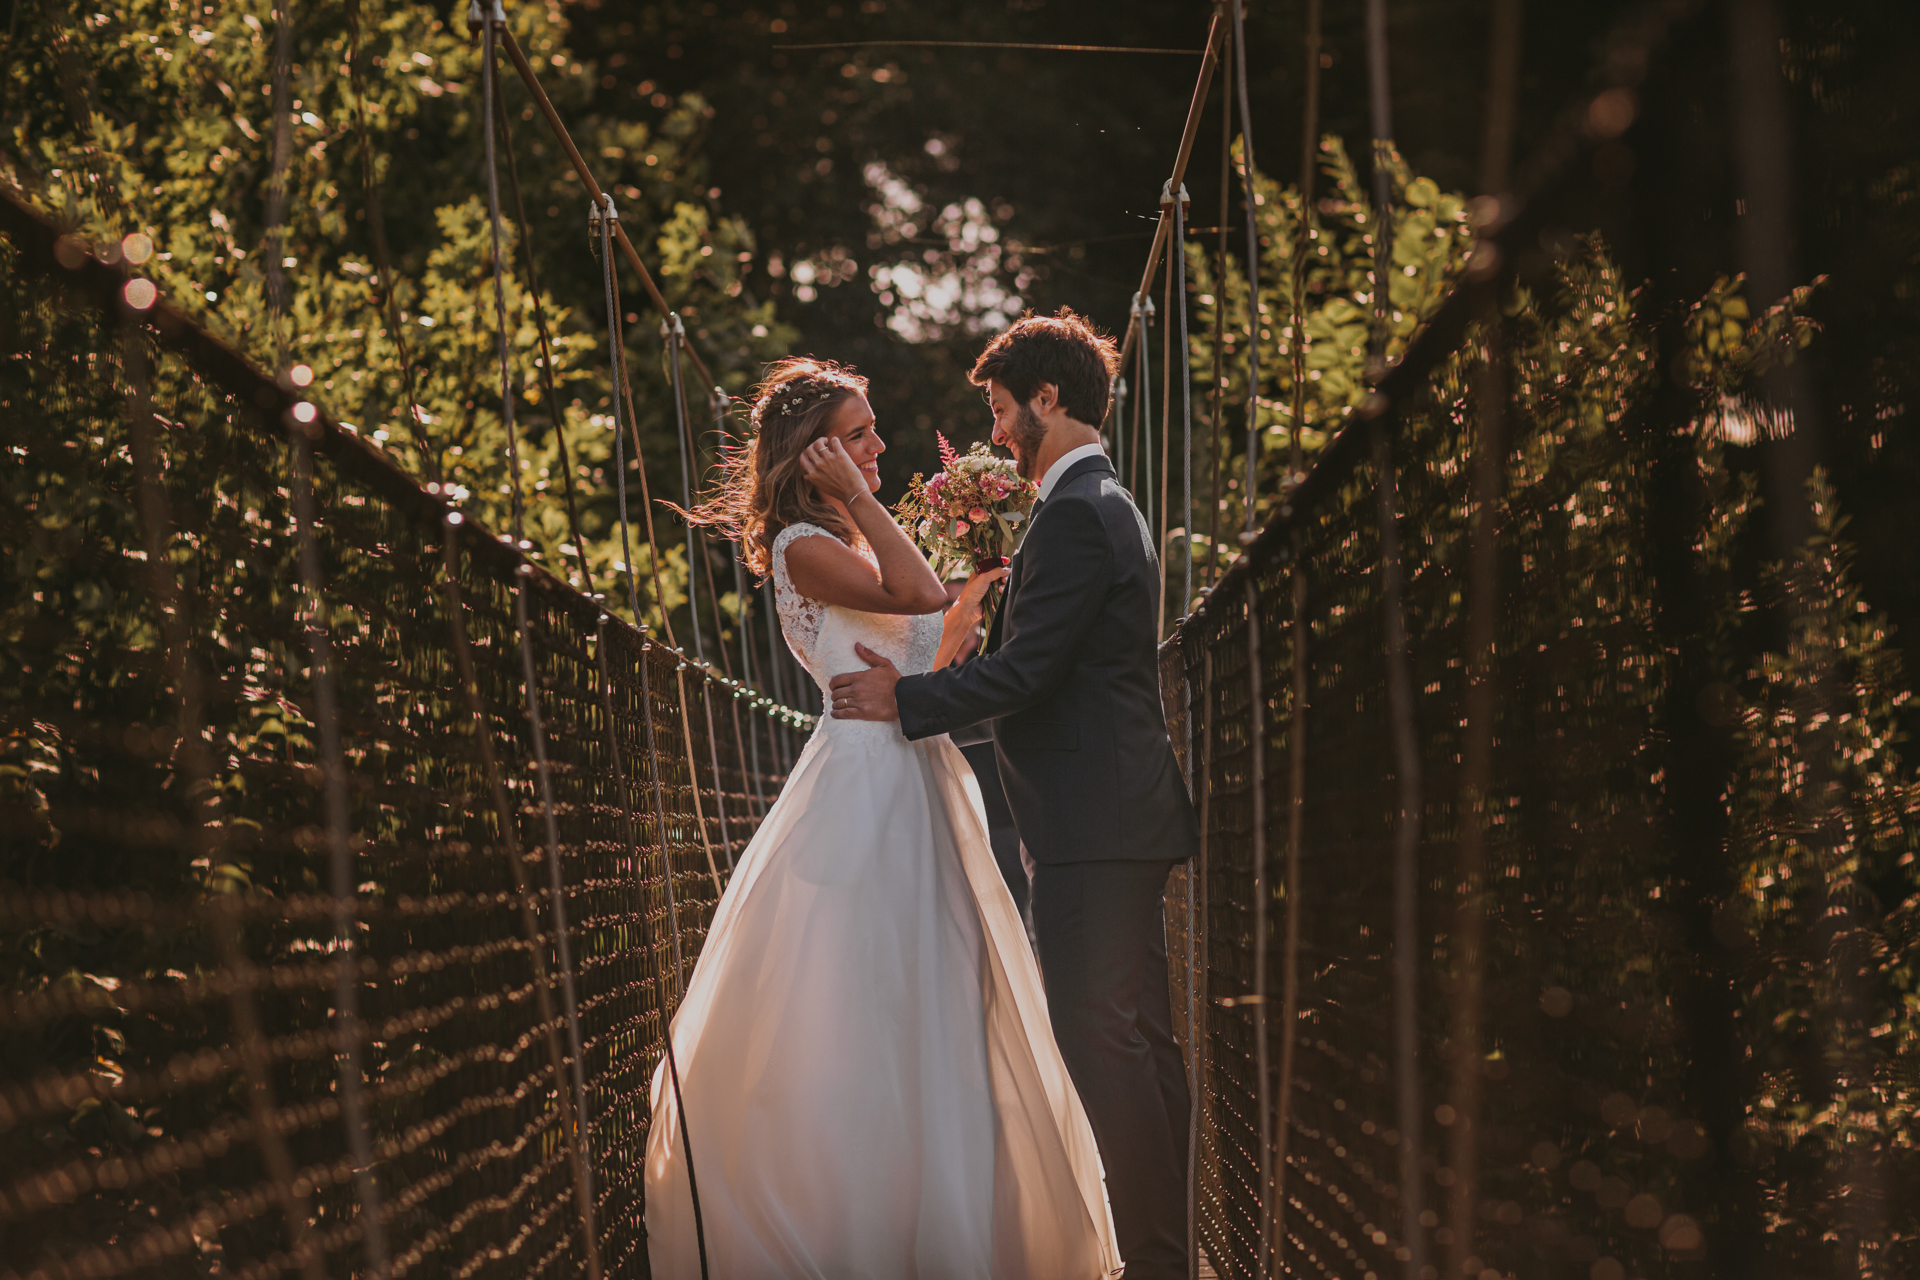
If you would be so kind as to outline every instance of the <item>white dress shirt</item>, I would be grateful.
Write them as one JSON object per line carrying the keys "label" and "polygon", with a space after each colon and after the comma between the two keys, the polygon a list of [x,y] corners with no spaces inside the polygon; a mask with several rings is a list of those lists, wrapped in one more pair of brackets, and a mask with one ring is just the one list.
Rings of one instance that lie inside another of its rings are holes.
{"label": "white dress shirt", "polygon": [[1055,461],[1045,474],[1039,485],[1038,501],[1047,500],[1056,484],[1069,468],[1081,460],[1090,457],[1104,454],[1103,446],[1097,442],[1080,446],[1068,452]]}

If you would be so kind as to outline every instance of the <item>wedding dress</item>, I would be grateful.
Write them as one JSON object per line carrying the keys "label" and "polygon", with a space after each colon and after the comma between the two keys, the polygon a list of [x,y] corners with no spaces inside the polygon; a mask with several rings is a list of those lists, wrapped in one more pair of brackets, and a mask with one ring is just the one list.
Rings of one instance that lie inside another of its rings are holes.
{"label": "wedding dress", "polygon": [[[691,1280],[701,1275],[681,1129],[690,1140],[710,1273],[717,1280],[1088,1280],[1120,1270],[1094,1137],[1052,1037],[1038,971],[988,842],[977,782],[946,736],[908,743],[897,724],[822,719],[766,820],[738,863],[671,1028],[686,1115],[680,1115],[664,1060],[654,1074],[644,1183],[652,1274],[664,1280]],[[865,669],[854,643],[889,657],[904,674],[928,670],[940,640],[940,616],[878,616],[800,597],[786,574],[785,552],[795,539],[831,533],[801,523],[779,533],[772,553],[778,608],[789,646],[824,691],[834,674]]]}

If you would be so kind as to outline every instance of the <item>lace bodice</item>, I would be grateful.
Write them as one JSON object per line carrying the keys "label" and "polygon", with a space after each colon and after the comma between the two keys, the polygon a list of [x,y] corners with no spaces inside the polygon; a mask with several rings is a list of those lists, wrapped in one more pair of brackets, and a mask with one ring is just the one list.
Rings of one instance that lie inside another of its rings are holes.
{"label": "lace bodice", "polygon": [[[835,537],[828,529],[802,522],[783,529],[773,543],[772,560],[776,607],[788,646],[820,687],[824,698],[833,675],[867,669],[853,648],[856,642],[889,658],[904,675],[928,672],[937,651],[942,629],[941,614],[894,615],[863,612],[810,599],[794,589],[786,564],[786,550],[799,538],[811,536]],[[884,731],[898,739],[898,726],[867,723],[865,727]],[[822,721],[851,727],[862,722],[832,722],[829,716]],[[862,546],[858,551],[870,561],[875,561],[871,552]]]}

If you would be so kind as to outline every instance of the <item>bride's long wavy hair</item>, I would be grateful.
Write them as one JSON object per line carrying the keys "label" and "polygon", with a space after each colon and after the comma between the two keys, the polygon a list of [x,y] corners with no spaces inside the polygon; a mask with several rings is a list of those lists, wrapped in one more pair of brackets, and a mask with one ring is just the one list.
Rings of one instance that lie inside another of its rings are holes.
{"label": "bride's long wavy hair", "polygon": [[720,480],[690,512],[682,512],[693,523],[719,528],[740,544],[743,563],[762,579],[771,571],[772,544],[782,529],[801,522],[820,525],[852,544],[858,531],[804,479],[799,463],[806,446],[825,435],[836,408],[848,399],[866,393],[870,382],[847,366],[811,357],[791,356],[775,362],[753,391],[747,445],[723,453]]}

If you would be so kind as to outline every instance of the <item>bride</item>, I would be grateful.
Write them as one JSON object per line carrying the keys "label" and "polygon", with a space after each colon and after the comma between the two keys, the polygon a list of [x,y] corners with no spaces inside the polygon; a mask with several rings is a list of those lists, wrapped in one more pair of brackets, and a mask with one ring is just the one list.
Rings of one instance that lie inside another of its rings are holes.
{"label": "bride", "polygon": [[[1120,1270],[1094,1137],[1052,1037],[1038,970],[989,845],[977,783],[960,752],[945,736],[909,743],[896,724],[823,718],[731,879],[671,1030],[681,1088],[655,1070],[645,1172],[646,1223],[653,1274],[677,1280],[703,1274],[694,1192],[708,1273],[729,1280],[989,1280],[1093,1278]],[[757,574],[772,573],[786,642],[824,691],[834,674],[863,668],[856,641],[913,673],[947,665],[978,622],[984,591],[1004,570],[975,575],[953,607],[925,559],[875,496],[881,443],[862,377],[831,362],[789,357],[772,367],[752,407],[753,439],[695,519],[726,527]]]}

